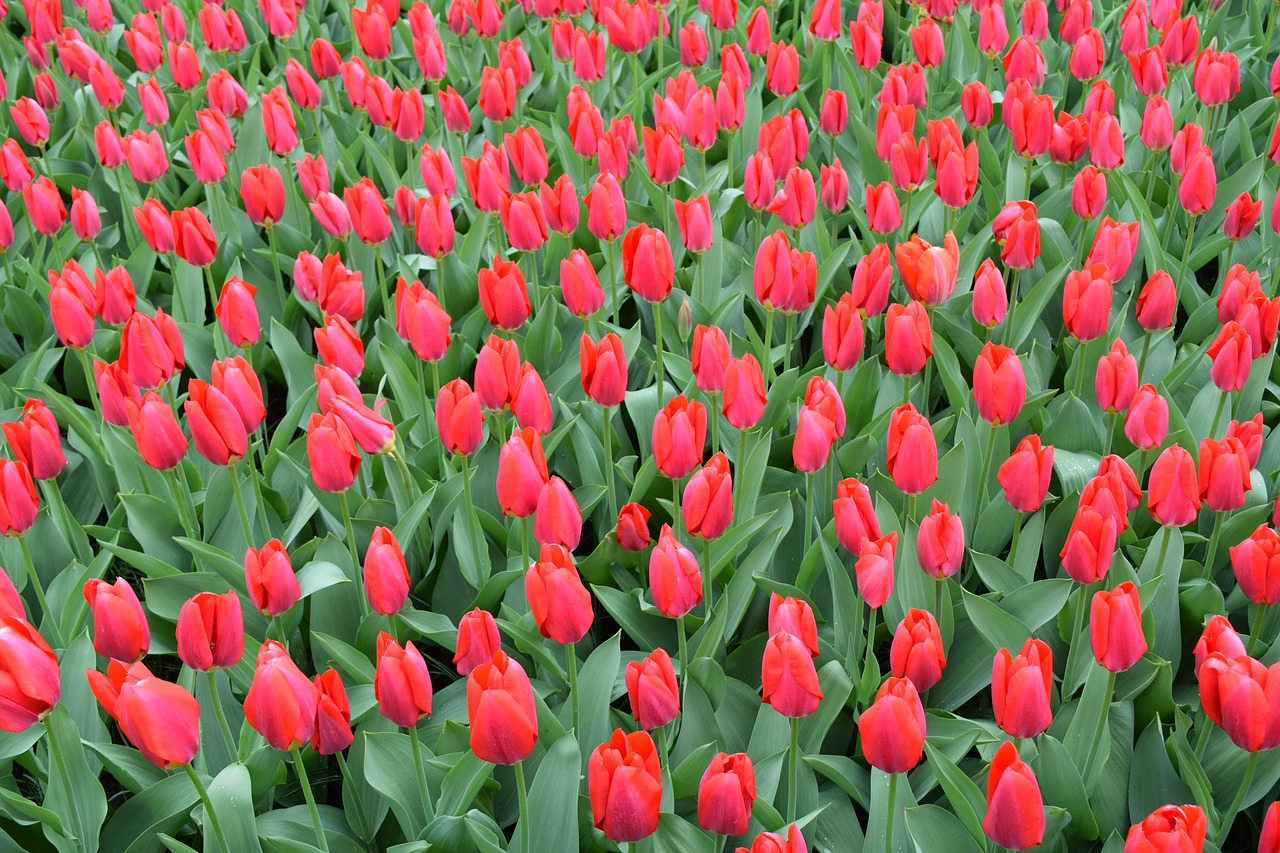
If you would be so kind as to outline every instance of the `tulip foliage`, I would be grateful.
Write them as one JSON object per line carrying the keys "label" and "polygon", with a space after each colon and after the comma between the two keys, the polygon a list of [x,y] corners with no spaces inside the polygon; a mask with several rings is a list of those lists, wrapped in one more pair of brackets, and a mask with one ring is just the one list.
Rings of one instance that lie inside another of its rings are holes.
{"label": "tulip foliage", "polygon": [[1280,317],[1280,3],[1233,0],[309,0],[26,0],[0,8],[0,639],[0,848],[34,851],[533,851],[978,853],[1003,849],[1119,853],[1280,852],[1280,376],[1274,348]]}

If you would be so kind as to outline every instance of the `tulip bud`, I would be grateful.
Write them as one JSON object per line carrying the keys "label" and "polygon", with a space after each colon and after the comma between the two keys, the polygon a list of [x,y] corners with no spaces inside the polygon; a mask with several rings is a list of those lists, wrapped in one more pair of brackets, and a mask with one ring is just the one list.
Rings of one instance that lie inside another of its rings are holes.
{"label": "tulip bud", "polygon": [[105,657],[129,663],[139,660],[149,648],[150,633],[144,612],[134,590],[124,578],[117,578],[114,584],[95,579],[86,582],[82,592],[94,618],[94,649]]}
{"label": "tulip bud", "polygon": [[982,830],[997,844],[1011,850],[1024,850],[1040,844],[1044,837],[1045,825],[1044,803],[1038,782],[1032,769],[1020,759],[1017,748],[1012,741],[1006,741],[996,752],[989,772],[987,786],[987,813]]}
{"label": "tulip bud", "polygon": [[918,691],[929,689],[939,681],[946,666],[946,661],[940,629],[934,616],[926,610],[911,608],[895,630],[890,652],[891,672],[894,677],[910,679]]}
{"label": "tulip bud", "polygon": [[183,663],[194,670],[203,671],[233,666],[241,661],[244,651],[244,627],[239,596],[234,590],[221,595],[210,592],[199,593],[184,604],[179,613],[176,632],[178,654]]}
{"label": "tulip bud", "polygon": [[1051,648],[1042,641],[1030,637],[1016,657],[1003,647],[996,653],[993,664],[992,679],[992,701],[996,723],[1004,731],[1012,737],[1035,737],[1047,729],[1052,719],[1050,700],[1053,677]]}
{"label": "tulip bud", "polygon": [[872,704],[859,716],[857,725],[864,756],[873,767],[890,774],[904,773],[914,768],[921,760],[926,731],[926,721],[917,689],[909,679],[891,676],[880,687]]}
{"label": "tulip bud", "polygon": [[665,650],[658,648],[646,658],[628,663],[625,673],[625,681],[634,719],[646,730],[653,730],[667,724],[677,717],[680,709],[680,692],[670,657]]}
{"label": "tulip bud", "polygon": [[816,711],[822,698],[822,694],[812,657],[802,641],[786,631],[779,631],[772,635],[765,647],[762,662],[762,700],[785,716],[795,718],[809,715]]}
{"label": "tulip bud", "polygon": [[594,825],[609,838],[619,843],[638,841],[649,836],[657,829],[662,796],[662,774],[658,754],[651,737],[644,731],[628,734],[617,728],[608,741],[595,749],[588,759],[587,771],[588,791]]}

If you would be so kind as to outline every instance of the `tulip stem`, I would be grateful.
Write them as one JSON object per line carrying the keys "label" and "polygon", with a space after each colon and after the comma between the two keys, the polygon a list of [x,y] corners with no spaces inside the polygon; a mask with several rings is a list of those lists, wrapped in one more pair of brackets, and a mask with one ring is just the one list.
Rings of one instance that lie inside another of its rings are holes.
{"label": "tulip stem", "polygon": [[247,511],[237,466],[233,464],[228,467],[228,472],[231,482],[234,497],[240,519],[244,532],[247,547],[253,547],[254,541],[253,529]]}
{"label": "tulip stem", "polygon": [[322,851],[328,852],[327,839],[305,768],[299,747],[295,746],[290,750],[293,756],[295,769],[309,810],[318,845]]}
{"label": "tulip stem", "polygon": [[678,535],[680,531],[681,521],[681,516],[680,481],[677,479],[672,479],[672,507],[671,516],[673,532]]}
{"label": "tulip stem", "polygon": [[1082,772],[1082,780],[1088,790],[1098,756],[1104,730],[1108,724],[1109,710],[1113,696],[1116,678],[1116,673],[1109,670],[1108,683],[1105,695],[1107,699],[1106,703],[1095,725],[1094,733]]}
{"label": "tulip stem", "polygon": [[210,695],[210,701],[213,706],[216,718],[223,735],[227,741],[233,759],[238,755],[238,745],[227,720],[224,709],[219,699],[216,678],[216,670],[210,668],[206,673]]}
{"label": "tulip stem", "polygon": [[1021,510],[1016,513],[1016,519],[1009,551],[1009,563],[1012,566],[1016,558],[1019,539],[1024,520],[1024,514]]}
{"label": "tulip stem", "polygon": [[603,439],[605,455],[605,474],[606,490],[610,515],[608,520],[617,522],[618,510],[615,490],[613,440],[611,418],[613,408],[605,406],[603,412]]}
{"label": "tulip stem", "polygon": [[519,821],[522,853],[531,853],[530,840],[529,817],[527,798],[527,789],[524,770],[523,761],[517,761],[514,766],[515,778],[517,788],[519,811]]}
{"label": "tulip stem", "polygon": [[989,433],[987,445],[985,450],[982,474],[980,480],[980,497],[977,510],[979,517],[986,506],[989,492],[988,484],[998,427],[994,424],[989,424]]}
{"label": "tulip stem", "polygon": [[1103,457],[1111,455],[1112,446],[1117,425],[1119,421],[1119,410],[1111,413],[1108,426],[1105,437],[1105,443],[1103,453]]}
{"label": "tulip stem", "polygon": [[1197,216],[1189,214],[1190,226],[1185,245],[1180,268],[1179,279],[1179,283],[1185,287],[1184,279],[1187,273],[1187,269],[1194,235],[1198,219]]}
{"label": "tulip stem", "polygon": [[62,647],[63,641],[54,613],[50,608],[46,599],[45,592],[36,571],[25,533],[17,537],[20,545],[29,578],[42,614],[50,627],[55,647]]}
{"label": "tulip stem", "polygon": [[[719,391],[711,393],[712,401],[712,408],[709,414],[709,418],[711,422],[712,446],[713,453],[717,453],[721,450],[720,435],[720,420],[721,416],[720,395]],[[740,459],[736,464],[741,465]]]}
{"label": "tulip stem", "polygon": [[1218,433],[1218,426],[1229,396],[1229,392],[1221,391],[1220,400],[1216,410],[1210,431],[1209,437],[1215,437]]}
{"label": "tulip stem", "polygon": [[368,602],[362,588],[361,567],[357,545],[346,490],[342,490],[339,495],[347,541],[353,564],[353,577],[361,607],[362,615],[366,616],[370,613]]}
{"label": "tulip stem", "polygon": [[610,241],[612,260],[609,277],[611,290],[611,307],[614,327],[619,327],[618,283],[618,279],[621,274],[620,245],[616,237]]}
{"label": "tulip stem", "polygon": [[1259,762],[1262,755],[1262,751],[1255,751],[1251,754],[1238,790],[1234,799],[1224,814],[1215,834],[1214,840],[1218,848],[1222,846],[1252,782]]}
{"label": "tulip stem", "polygon": [[183,490],[179,485],[176,467],[165,471],[164,475],[172,494],[179,515],[180,521],[188,538],[197,539],[196,524],[190,513]]}
{"label": "tulip stem", "polygon": [[1075,398],[1082,399],[1083,393],[1085,370],[1085,359],[1087,355],[1088,341],[1081,340],[1077,348],[1075,361],[1077,371],[1075,385]]}
{"label": "tulip stem", "polygon": [[687,633],[683,615],[677,618],[678,649],[680,668],[680,683],[681,687],[680,708],[684,709],[684,688],[687,682]]}
{"label": "tulip stem", "polygon": [[790,717],[790,739],[788,777],[788,823],[794,823],[796,818],[799,744],[798,739],[799,717]]}
{"label": "tulip stem", "polygon": [[1255,656],[1255,652],[1258,644],[1261,640],[1264,632],[1264,628],[1269,609],[1269,605],[1265,600],[1258,603],[1256,611],[1255,620],[1247,646],[1247,654],[1251,657]]}
{"label": "tulip stem", "polygon": [[895,773],[890,775],[887,801],[886,806],[885,831],[885,853],[890,853],[893,849],[893,835],[895,816],[895,804],[897,783],[900,774]]}
{"label": "tulip stem", "polygon": [[813,472],[805,472],[805,494],[800,496],[805,508],[804,547],[801,558],[802,562],[809,552],[812,542],[812,533],[814,506]]}
{"label": "tulip stem", "polygon": [[[410,739],[418,791],[425,810],[431,811],[431,801],[425,774],[425,770],[421,754],[421,748],[417,725],[407,727]],[[522,780],[520,786],[523,791],[524,785]]]}
{"label": "tulip stem", "polygon": [[[1084,626],[1084,615],[1088,605],[1090,584],[1079,584],[1079,600],[1076,608],[1071,639],[1071,644],[1068,656],[1068,663],[1067,672],[1071,671],[1071,659],[1081,646],[1081,636]],[[1064,685],[1064,691],[1068,685]],[[1074,685],[1071,692],[1074,693]]]}
{"label": "tulip stem", "polygon": [[576,733],[578,722],[577,670],[576,643],[569,643],[566,648],[567,666],[567,683],[571,708],[571,726]]}
{"label": "tulip stem", "polygon": [[1140,356],[1138,363],[1138,381],[1141,386],[1142,378],[1149,350],[1152,335],[1149,331],[1144,334],[1144,341]]}
{"label": "tulip stem", "polygon": [[790,355],[794,345],[794,334],[795,314],[789,311],[786,315],[786,336],[784,350],[784,356],[783,373],[788,372],[790,365]]}
{"label": "tulip stem", "polygon": [[267,226],[267,231],[268,241],[271,253],[273,271],[276,284],[280,291],[282,298],[286,296],[284,291],[283,276],[280,268],[277,243],[273,226]]}
{"label": "tulip stem", "polygon": [[[75,350],[82,365],[89,394],[95,413],[100,415],[102,410],[99,398],[96,379],[87,349],[77,347]],[[6,264],[8,261],[8,257],[6,252]]]}
{"label": "tulip stem", "polygon": [[771,382],[774,377],[773,372],[773,363],[771,355],[772,321],[772,310],[766,307],[763,358],[766,382]]}
{"label": "tulip stem", "polygon": [[207,821],[212,829],[221,849],[227,853],[231,853],[231,849],[226,839],[206,788],[200,779],[198,774],[190,763],[182,765],[197,791],[204,806]]}
{"label": "tulip stem", "polygon": [[1211,575],[1218,548],[1218,542],[1225,513],[1221,512],[1215,512],[1215,518],[1207,548],[1204,566],[1205,576]]}
{"label": "tulip stem", "polygon": [[662,317],[662,303],[656,302],[652,305],[655,328],[656,340],[656,369],[659,407],[663,406],[664,384]]}

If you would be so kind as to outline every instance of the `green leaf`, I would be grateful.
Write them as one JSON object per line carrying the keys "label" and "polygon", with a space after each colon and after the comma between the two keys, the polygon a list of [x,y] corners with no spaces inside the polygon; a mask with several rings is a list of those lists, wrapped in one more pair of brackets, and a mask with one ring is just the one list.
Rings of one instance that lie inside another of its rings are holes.
{"label": "green leaf", "polygon": [[104,791],[96,773],[90,770],[82,744],[79,730],[64,704],[60,702],[44,720],[51,757],[52,766],[44,806],[63,818],[63,833],[73,844],[74,849],[94,853],[98,850],[100,829],[107,814],[107,804]]}
{"label": "green leaf", "polygon": [[985,846],[980,846],[968,833],[965,826],[955,815],[936,805],[924,805],[908,809],[904,812],[905,822],[917,853],[935,853],[940,850],[949,853],[983,853]]}
{"label": "green leaf", "polygon": [[[571,734],[565,734],[555,740],[542,760],[530,786],[528,798],[529,811],[526,817],[530,822],[530,839],[536,839],[536,850],[576,850],[578,839],[578,822],[581,761],[577,742]],[[521,834],[518,826],[514,836],[517,840]]]}
{"label": "green leaf", "polygon": [[[223,769],[207,787],[209,798],[230,849],[237,851],[261,851],[254,811],[254,800],[249,772],[244,764],[234,763]],[[216,843],[213,833],[206,828],[206,847],[213,847]]]}
{"label": "green leaf", "polygon": [[[364,732],[365,746],[365,775],[370,785],[389,800],[392,811],[405,834],[414,838],[430,821],[429,804],[423,803],[418,791],[416,772],[408,736],[397,732],[374,733]],[[429,757],[424,749],[424,761]]]}
{"label": "green leaf", "polygon": [[301,568],[297,573],[298,581],[301,592],[301,598],[305,598],[319,591],[338,584],[351,582],[343,569],[335,564],[327,561],[316,560]]}
{"label": "green leaf", "polygon": [[980,844],[984,844],[985,834],[982,827],[982,816],[985,812],[985,798],[975,782],[961,771],[959,767],[935,747],[926,740],[924,747],[929,764],[937,774],[939,782],[947,796],[950,807],[973,839]]}
{"label": "green leaf", "polygon": [[113,814],[104,827],[101,840],[104,849],[129,853],[137,853],[154,848],[154,839],[158,833],[170,835],[178,833],[187,822],[190,811],[199,801],[199,796],[186,773],[177,772],[162,779],[135,796],[129,798]]}
{"label": "green leaf", "polygon": [[444,779],[436,812],[442,814],[460,816],[465,813],[480,789],[493,773],[494,765],[481,759],[474,752],[469,751],[460,754]]}

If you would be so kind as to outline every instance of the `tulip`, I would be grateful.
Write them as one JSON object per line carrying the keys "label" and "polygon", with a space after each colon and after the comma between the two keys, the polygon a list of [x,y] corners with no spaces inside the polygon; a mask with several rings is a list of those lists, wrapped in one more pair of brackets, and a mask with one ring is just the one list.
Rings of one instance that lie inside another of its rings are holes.
{"label": "tulip", "polygon": [[[1237,321],[1233,320],[1225,324],[1208,349],[1208,354],[1212,361],[1210,369],[1210,377],[1224,394],[1241,390],[1248,381],[1251,366],[1252,344],[1246,331]],[[1217,423],[1212,427],[1216,431]]]}
{"label": "tulip", "polygon": [[1137,393],[1139,381],[1137,363],[1124,344],[1122,339],[1116,338],[1107,354],[1098,361],[1095,379],[1095,391],[1099,407],[1104,411],[1114,414],[1127,410]]}
{"label": "tulip", "polygon": [[896,303],[890,306],[885,321],[885,356],[886,364],[892,372],[905,377],[919,373],[932,355],[932,331],[928,313],[923,303],[913,301],[903,305]]}
{"label": "tulip", "polygon": [[861,552],[864,540],[878,540],[882,534],[869,490],[865,484],[852,478],[839,481],[836,496],[833,502],[833,513],[836,529],[837,540],[846,551],[856,555]]}
{"label": "tulip", "polygon": [[7,422],[2,425],[5,439],[16,460],[26,466],[34,480],[46,480],[56,478],[66,466],[66,458],[62,448],[60,432],[55,416],[42,400],[30,399],[22,406],[23,418],[17,422]]}
{"label": "tulip", "polygon": [[1190,216],[1194,216],[1204,213],[1212,208],[1216,197],[1217,179],[1211,149],[1206,144],[1189,157],[1181,174],[1182,179],[1178,189],[1178,201]]}
{"label": "tulip", "polygon": [[697,561],[692,552],[677,540],[670,526],[663,524],[658,543],[650,555],[649,566],[649,582],[652,598],[657,609],[668,617],[679,619],[702,601],[704,596],[703,577]]}
{"label": "tulip", "polygon": [[893,410],[889,423],[886,467],[897,488],[906,494],[914,496],[920,494],[937,480],[937,448],[931,425],[926,417],[920,414],[910,402]]}
{"label": "tulip", "polygon": [[796,718],[809,715],[818,708],[822,695],[812,657],[802,641],[786,631],[779,631],[772,635],[765,647],[762,662],[762,700],[786,717]]}
{"label": "tulip", "polygon": [[1221,615],[1214,615],[1208,619],[1204,629],[1194,648],[1194,672],[1197,677],[1203,665],[1210,655],[1219,653],[1228,660],[1246,656],[1246,648],[1240,637],[1226,617]]}
{"label": "tulip", "polygon": [[1069,335],[1082,342],[1090,341],[1102,335],[1107,329],[1109,324],[1112,294],[1112,282],[1111,273],[1107,265],[1102,263],[1092,263],[1080,270],[1073,271],[1067,275],[1063,301],[1063,315]]}
{"label": "tulip", "polygon": [[[701,464],[706,435],[706,410],[702,404],[679,395],[671,400],[655,417],[651,445],[658,470],[670,479],[679,480],[690,473]],[[726,408],[729,404],[728,386],[726,381]]]}
{"label": "tulip", "polygon": [[189,763],[194,757],[200,743],[199,721],[200,709],[196,700],[185,688],[158,678],[143,664],[111,660],[107,676],[95,670],[87,670],[89,686],[103,708],[107,710],[129,742],[136,747],[147,761],[159,768],[167,770]]}
{"label": "tulip", "polygon": [[259,651],[253,681],[244,703],[246,718],[252,728],[264,737],[274,749],[291,750],[310,742],[314,731],[320,695],[315,684],[300,671],[283,645],[274,640],[267,640]]}
{"label": "tulip", "polygon": [[1017,418],[1026,396],[1026,383],[1019,358],[1012,349],[987,342],[983,348],[975,364],[973,376],[973,393],[981,417],[994,426],[1010,423]]}
{"label": "tulip", "polygon": [[644,731],[628,734],[617,728],[608,740],[590,754],[587,767],[588,790],[594,826],[612,840],[620,843],[640,841],[657,830],[662,794],[662,775],[658,753],[651,737]]}
{"label": "tulip", "polygon": [[580,342],[580,371],[582,385],[588,396],[601,406],[609,407],[619,405],[625,400],[627,380],[627,362],[621,339],[615,334],[606,334],[597,344],[584,332]]}
{"label": "tulip", "polygon": [[445,449],[457,456],[466,456],[478,449],[483,440],[483,415],[480,408],[480,400],[463,379],[459,378],[447,383],[441,390],[437,399],[436,414],[437,429]]}
{"label": "tulip", "polygon": [[1125,435],[1136,446],[1144,450],[1156,448],[1162,444],[1167,433],[1169,414],[1167,401],[1151,384],[1139,386],[1130,403],[1125,422]]}
{"label": "tulip", "polygon": [[223,466],[233,464],[246,454],[248,443],[248,435],[239,413],[230,399],[222,391],[202,380],[194,379],[190,381],[188,394],[184,407],[197,452],[214,464]]}
{"label": "tulip", "polygon": [[718,452],[691,477],[685,488],[681,508],[685,528],[690,535],[709,540],[719,537],[728,527],[732,520],[733,511],[732,496],[732,479],[727,458],[724,453]]}
{"label": "tulip", "polygon": [[407,599],[410,587],[410,580],[404,556],[394,534],[387,528],[379,526],[374,529],[364,561],[363,574],[365,592],[372,610],[377,613],[390,616],[400,611]]}
{"label": "tulip", "polygon": [[48,297],[50,314],[56,335],[65,346],[82,349],[92,341],[95,325],[96,298],[93,291],[81,276],[60,276],[52,279]]}
{"label": "tulip", "polygon": [[756,794],[754,769],[750,758],[744,753],[733,754],[717,753],[711,760],[700,781],[698,795],[698,823],[705,831],[720,835],[736,836],[744,834],[747,830]]}
{"label": "tulip", "polygon": [[674,200],[676,219],[683,243],[687,251],[698,254],[712,247],[712,217],[708,199],[705,194],[694,198],[687,202],[678,199]]}
{"label": "tulip", "polygon": [[496,489],[499,502],[504,514],[525,519],[534,512],[549,478],[546,460],[538,433],[530,427],[514,433],[500,450]]}
{"label": "tulip", "polygon": [[1125,581],[1112,590],[1102,590],[1094,594],[1091,604],[1089,622],[1091,645],[1095,658],[1104,668],[1114,673],[1126,671],[1136,663],[1148,649],[1148,644],[1143,632],[1141,614],[1141,605],[1137,588],[1133,583]]}
{"label": "tulip", "polygon": [[481,759],[495,764],[510,765],[524,760],[531,753],[538,736],[537,713],[535,699],[527,674],[521,665],[498,649],[490,659],[471,670],[467,682],[467,703],[471,750]]}
{"label": "tulip", "polygon": [[779,833],[767,832],[762,832],[757,835],[750,850],[739,847],[737,853],[778,853],[808,853],[808,847],[798,826],[792,823],[788,829],[786,837]]}
{"label": "tulip", "polygon": [[959,259],[959,249],[953,233],[948,232],[943,246],[932,246],[917,235],[908,242],[899,244],[895,249],[895,258],[904,284],[910,296],[927,306],[938,305],[946,301],[955,290]]}
{"label": "tulip", "polygon": [[858,554],[855,570],[858,592],[871,608],[875,610],[883,606],[894,590],[894,565],[898,539],[896,531],[875,540],[864,539]]}
{"label": "tulip", "polygon": [[973,289],[973,300],[971,309],[975,320],[989,329],[999,325],[1008,313],[1008,297],[1002,275],[990,258],[986,258],[979,266],[975,274]]}
{"label": "tulip", "polygon": [[582,526],[582,517],[578,505],[561,477],[552,475],[538,497],[534,525],[534,538],[540,544],[554,544],[562,546],[570,551],[574,550],[580,541]]}
{"label": "tulip", "polygon": [[1016,657],[1003,647],[996,653],[993,664],[992,685],[992,700],[996,723],[1004,731],[1012,737],[1035,737],[1047,729],[1051,720],[1050,699],[1053,676],[1051,649],[1042,641],[1030,637]]}
{"label": "tulip", "polygon": [[1194,462],[1190,454],[1178,445],[1171,445],[1162,452],[1152,467],[1149,477],[1148,490],[1148,509],[1153,519],[1165,526],[1176,527],[1184,526],[1195,519],[1201,506],[1201,495]]}
{"label": "tulip", "polygon": [[858,729],[864,756],[873,767],[890,774],[904,773],[915,767],[922,757],[926,728],[924,713],[916,687],[906,678],[890,677],[879,687],[874,701],[858,718]]}
{"label": "tulip", "polygon": [[[1205,661],[1198,675],[1201,702],[1206,714],[1214,723],[1223,728],[1236,746],[1253,753],[1280,745],[1280,709],[1275,708],[1280,663],[1270,668],[1247,656],[1229,660],[1220,653],[1212,653]],[[1230,827],[1229,819],[1223,826]]]}
{"label": "tulip", "polygon": [[669,656],[665,650],[658,648],[644,659],[628,663],[625,673],[625,681],[634,719],[646,730],[653,730],[667,724],[678,716],[680,703],[680,691]]}
{"label": "tulip", "polygon": [[344,492],[354,481],[362,461],[352,432],[345,420],[331,412],[324,415],[313,413],[308,421],[306,441],[309,462],[313,479],[318,488],[331,492]]}
{"label": "tulip", "polygon": [[1247,598],[1254,603],[1269,605],[1280,602],[1280,537],[1272,527],[1262,524],[1249,537],[1229,549],[1232,567],[1239,586]]}
{"label": "tulip", "polygon": [[948,505],[933,499],[930,512],[920,522],[917,538],[917,558],[922,569],[936,580],[951,576],[958,569],[963,558],[965,543],[963,526],[959,517],[952,514]]}
{"label": "tulip", "polygon": [[554,544],[542,544],[538,561],[532,564],[525,576],[525,590],[534,619],[542,636],[564,645],[575,643],[585,635],[593,620],[592,597],[582,582],[569,552],[562,546]]}
{"label": "tulip", "polygon": [[213,669],[233,666],[239,662],[244,652],[244,627],[239,595],[232,591],[221,595],[210,592],[201,592],[184,603],[179,613],[176,632],[178,654],[183,663],[195,670],[207,672]]}
{"label": "tulip", "polygon": [[1011,850],[1024,850],[1040,844],[1044,837],[1045,823],[1044,805],[1038,782],[1032,769],[1020,759],[1017,748],[1012,741],[1006,741],[996,752],[989,772],[987,786],[987,813],[982,829],[996,844]]}
{"label": "tulip", "polygon": [[1123,853],[1145,853],[1149,851],[1202,851],[1205,841],[1207,824],[1205,813],[1199,806],[1191,805],[1178,806],[1166,805],[1157,809],[1140,822],[1131,826],[1127,835]]}
{"label": "tulip", "polygon": [[31,624],[19,615],[9,615],[0,619],[0,695],[0,730],[8,732],[22,732],[45,718],[60,699],[60,673],[55,653]]}
{"label": "tulip", "polygon": [[127,420],[139,453],[147,464],[158,470],[167,471],[177,466],[185,456],[188,445],[187,439],[182,433],[172,409],[155,391],[149,391],[139,402],[127,401],[125,405]]}
{"label": "tulip", "polygon": [[1237,437],[1218,441],[1208,437],[1201,441],[1199,449],[1198,482],[1201,497],[1206,505],[1215,512],[1224,512],[1240,508],[1244,504],[1245,493],[1251,489],[1251,465],[1243,445]]}
{"label": "tulip", "polygon": [[138,661],[146,652],[150,641],[150,631],[140,603],[132,588],[124,578],[118,578],[113,585],[102,580],[88,580],[82,591],[94,618],[94,649],[105,657],[126,662]]}
{"label": "tulip", "polygon": [[929,689],[939,681],[946,666],[946,660],[940,631],[936,620],[929,611],[912,608],[899,624],[894,634],[890,652],[891,672],[894,677],[910,679],[918,691]]}
{"label": "tulip", "polygon": [[261,334],[261,326],[255,301],[256,287],[237,277],[231,277],[225,282],[215,309],[222,330],[232,344],[237,347],[250,347],[257,343]]}
{"label": "tulip", "polygon": [[433,689],[425,661],[411,641],[402,646],[389,634],[380,631],[377,639],[376,662],[374,689],[380,712],[397,726],[415,728],[420,717],[431,713]]}

